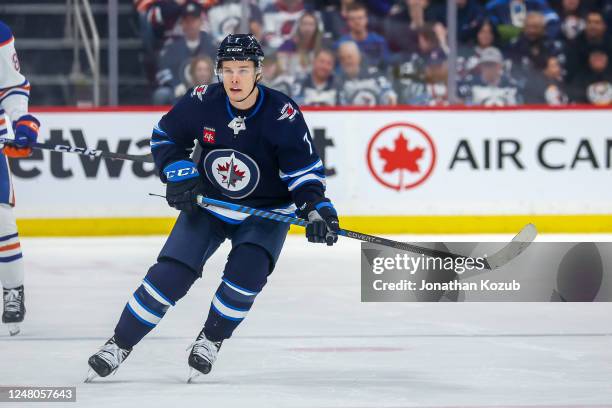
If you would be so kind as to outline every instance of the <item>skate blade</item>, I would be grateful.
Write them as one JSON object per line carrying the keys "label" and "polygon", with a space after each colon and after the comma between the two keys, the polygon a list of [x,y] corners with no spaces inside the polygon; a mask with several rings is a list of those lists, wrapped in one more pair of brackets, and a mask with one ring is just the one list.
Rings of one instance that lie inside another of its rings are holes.
{"label": "skate blade", "polygon": [[12,324],[8,324],[8,328],[10,336],[14,336],[20,333],[20,327],[18,324],[14,324],[14,323]]}
{"label": "skate blade", "polygon": [[192,383],[194,379],[195,379],[201,375],[201,373],[193,368],[190,367],[189,375],[188,376],[187,383]]}
{"label": "skate blade", "polygon": [[84,381],[84,383],[89,383],[98,376],[96,372],[92,369],[90,368],[86,377]]}

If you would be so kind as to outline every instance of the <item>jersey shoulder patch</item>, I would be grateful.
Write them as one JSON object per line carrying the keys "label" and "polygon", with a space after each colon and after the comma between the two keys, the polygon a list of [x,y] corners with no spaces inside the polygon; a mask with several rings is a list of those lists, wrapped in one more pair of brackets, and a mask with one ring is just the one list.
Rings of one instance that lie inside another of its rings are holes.
{"label": "jersey shoulder patch", "polygon": [[199,99],[201,101],[203,101],[204,95],[205,95],[208,88],[208,85],[198,85],[193,88],[193,89],[191,93],[191,97]]}
{"label": "jersey shoulder patch", "polygon": [[12,38],[13,36],[11,31],[9,27],[4,22],[0,21],[0,46],[2,46],[9,42]]}
{"label": "jersey shoulder patch", "polygon": [[298,106],[296,102],[291,99],[290,97],[279,91],[266,87],[265,88],[268,94],[272,103],[271,105],[278,112],[274,114],[275,116],[276,122],[282,121],[289,122],[293,122],[296,117],[301,113]]}
{"label": "jersey shoulder patch", "polygon": [[281,107],[280,112],[280,116],[278,116],[277,121],[280,121],[287,120],[290,122],[294,120],[296,116],[300,113],[298,109],[291,102],[287,102]]}

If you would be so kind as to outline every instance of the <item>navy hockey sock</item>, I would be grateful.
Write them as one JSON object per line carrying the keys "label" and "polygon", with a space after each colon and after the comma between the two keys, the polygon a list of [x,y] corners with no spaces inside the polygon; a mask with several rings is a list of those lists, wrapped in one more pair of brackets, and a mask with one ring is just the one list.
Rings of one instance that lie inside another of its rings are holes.
{"label": "navy hockey sock", "polygon": [[142,283],[136,290],[129,300],[122,313],[119,321],[115,329],[115,340],[120,347],[128,349],[134,346],[160,322],[168,309],[184,296],[197,278],[197,274],[184,264],[170,260],[161,260],[150,268]]}
{"label": "navy hockey sock", "polygon": [[270,271],[270,257],[264,249],[256,245],[250,244],[242,244],[233,249],[228,258],[224,272],[222,281],[213,298],[204,329],[206,337],[212,341],[219,341],[229,338],[251,308],[256,296],[263,288],[267,281],[267,277]]}

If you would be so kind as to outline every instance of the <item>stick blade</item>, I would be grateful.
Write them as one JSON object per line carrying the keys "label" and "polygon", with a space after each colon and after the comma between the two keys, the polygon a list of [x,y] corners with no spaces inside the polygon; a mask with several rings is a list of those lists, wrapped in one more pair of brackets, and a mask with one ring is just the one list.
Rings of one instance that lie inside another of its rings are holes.
{"label": "stick blade", "polygon": [[518,256],[528,248],[537,235],[537,229],[534,224],[530,223],[523,227],[515,237],[508,244],[492,255],[486,258],[491,270],[496,269],[506,264]]}

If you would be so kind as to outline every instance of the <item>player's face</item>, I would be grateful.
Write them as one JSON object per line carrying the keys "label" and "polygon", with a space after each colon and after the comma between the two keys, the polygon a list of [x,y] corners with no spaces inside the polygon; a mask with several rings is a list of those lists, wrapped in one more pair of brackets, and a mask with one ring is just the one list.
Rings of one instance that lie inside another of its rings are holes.
{"label": "player's face", "polygon": [[256,78],[255,65],[253,61],[223,61],[221,69],[221,73],[224,87],[227,94],[232,101],[239,101],[247,97],[253,88]]}

